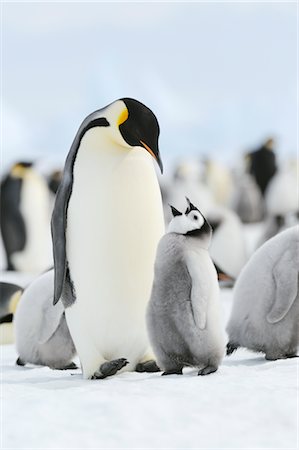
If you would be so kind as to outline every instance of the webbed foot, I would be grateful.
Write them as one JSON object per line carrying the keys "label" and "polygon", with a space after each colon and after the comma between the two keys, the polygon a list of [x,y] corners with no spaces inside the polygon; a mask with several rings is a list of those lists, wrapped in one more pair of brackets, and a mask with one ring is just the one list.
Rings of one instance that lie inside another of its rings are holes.
{"label": "webbed foot", "polygon": [[228,342],[226,348],[226,355],[230,355],[235,351],[238,349],[238,345],[234,344],[230,342]]}
{"label": "webbed foot", "polygon": [[97,370],[92,376],[91,379],[103,379],[109,376],[115,375],[119,370],[126,366],[129,362],[124,358],[114,360],[103,363],[100,367],[98,372]]}
{"label": "webbed foot", "polygon": [[182,375],[183,373],[182,368],[174,368],[176,369],[171,369],[166,371],[162,373],[162,376],[177,374],[178,375]]}
{"label": "webbed foot", "polygon": [[21,366],[25,366],[26,363],[19,357],[18,358],[16,361],[16,365]]}
{"label": "webbed foot", "polygon": [[78,369],[78,366],[73,362],[71,362],[71,363],[63,367],[58,368],[55,370],[73,370]]}
{"label": "webbed foot", "polygon": [[139,362],[136,366],[135,371],[140,373],[143,372],[147,372],[152,373],[161,371],[157,364],[155,360],[150,360],[140,363]]}
{"label": "webbed foot", "polygon": [[217,371],[217,367],[213,366],[208,366],[204,367],[205,368],[199,370],[198,375],[202,376],[207,375],[213,373]]}

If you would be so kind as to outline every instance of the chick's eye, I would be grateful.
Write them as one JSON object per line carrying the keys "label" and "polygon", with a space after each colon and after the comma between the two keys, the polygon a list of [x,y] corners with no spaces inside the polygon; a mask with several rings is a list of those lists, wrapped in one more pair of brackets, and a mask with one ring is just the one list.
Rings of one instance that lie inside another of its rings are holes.
{"label": "chick's eye", "polygon": [[194,215],[193,218],[194,220],[198,220],[198,216],[196,215]]}

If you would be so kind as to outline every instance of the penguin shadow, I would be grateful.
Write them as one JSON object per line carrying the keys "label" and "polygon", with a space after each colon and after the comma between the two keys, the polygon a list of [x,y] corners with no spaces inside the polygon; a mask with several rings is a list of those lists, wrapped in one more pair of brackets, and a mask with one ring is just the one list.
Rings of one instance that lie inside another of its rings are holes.
{"label": "penguin shadow", "polygon": [[[32,365],[20,366],[15,366],[7,365],[5,366],[1,366],[2,372],[5,372],[6,374],[19,372],[29,374],[34,371],[34,375],[27,379],[23,379],[21,382],[24,385],[35,385],[39,387],[38,385],[43,385],[42,388],[51,390],[53,387],[53,383],[55,383],[55,389],[64,389],[76,387],[82,387],[82,384],[87,381],[83,379],[81,370],[76,371],[72,369],[73,370],[62,370],[47,368],[49,370],[45,373],[45,366]],[[13,380],[6,379],[5,382],[3,379],[3,384],[13,385],[20,384],[20,380],[19,379]],[[65,375],[61,376],[62,372]],[[37,373],[40,371],[42,373]]]}

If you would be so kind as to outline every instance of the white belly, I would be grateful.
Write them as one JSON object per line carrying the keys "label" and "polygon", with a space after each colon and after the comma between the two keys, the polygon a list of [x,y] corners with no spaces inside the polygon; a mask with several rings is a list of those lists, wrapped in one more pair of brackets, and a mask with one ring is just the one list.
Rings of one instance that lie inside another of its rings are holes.
{"label": "white belly", "polygon": [[99,353],[109,360],[119,357],[132,358],[132,354],[145,352],[147,345],[147,336],[145,324],[145,311],[150,295],[153,278],[153,269],[157,244],[164,231],[161,196],[151,157],[145,150],[137,149],[132,150],[118,149],[103,152],[91,146],[81,144],[74,167],[74,177],[73,188],[68,208],[66,237],[68,262],[77,297],[76,303],[67,310],[67,318],[72,334],[72,324],[79,321],[83,323]]}
{"label": "white belly", "polygon": [[46,270],[53,264],[52,254],[50,222],[49,205],[49,192],[46,183],[40,175],[31,170],[27,170],[27,173],[22,185],[20,209],[25,223],[26,235],[26,242],[23,250],[12,255],[12,260],[17,270],[27,272],[38,272]]}

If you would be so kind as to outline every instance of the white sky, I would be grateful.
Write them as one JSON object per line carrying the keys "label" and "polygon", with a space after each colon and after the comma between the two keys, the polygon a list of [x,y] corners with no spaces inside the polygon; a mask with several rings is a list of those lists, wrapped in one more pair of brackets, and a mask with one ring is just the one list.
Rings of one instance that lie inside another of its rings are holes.
{"label": "white sky", "polygon": [[210,155],[226,161],[234,160],[240,152],[254,147],[270,134],[278,138],[277,146],[280,154],[296,154],[297,115],[296,108],[297,86],[296,3],[162,3],[71,3],[47,3],[3,3],[2,11],[3,143],[4,164],[18,157],[45,155],[64,160],[78,127],[86,115],[118,98],[130,96],[142,101],[156,113],[161,127],[160,149],[165,162],[187,154]]}

